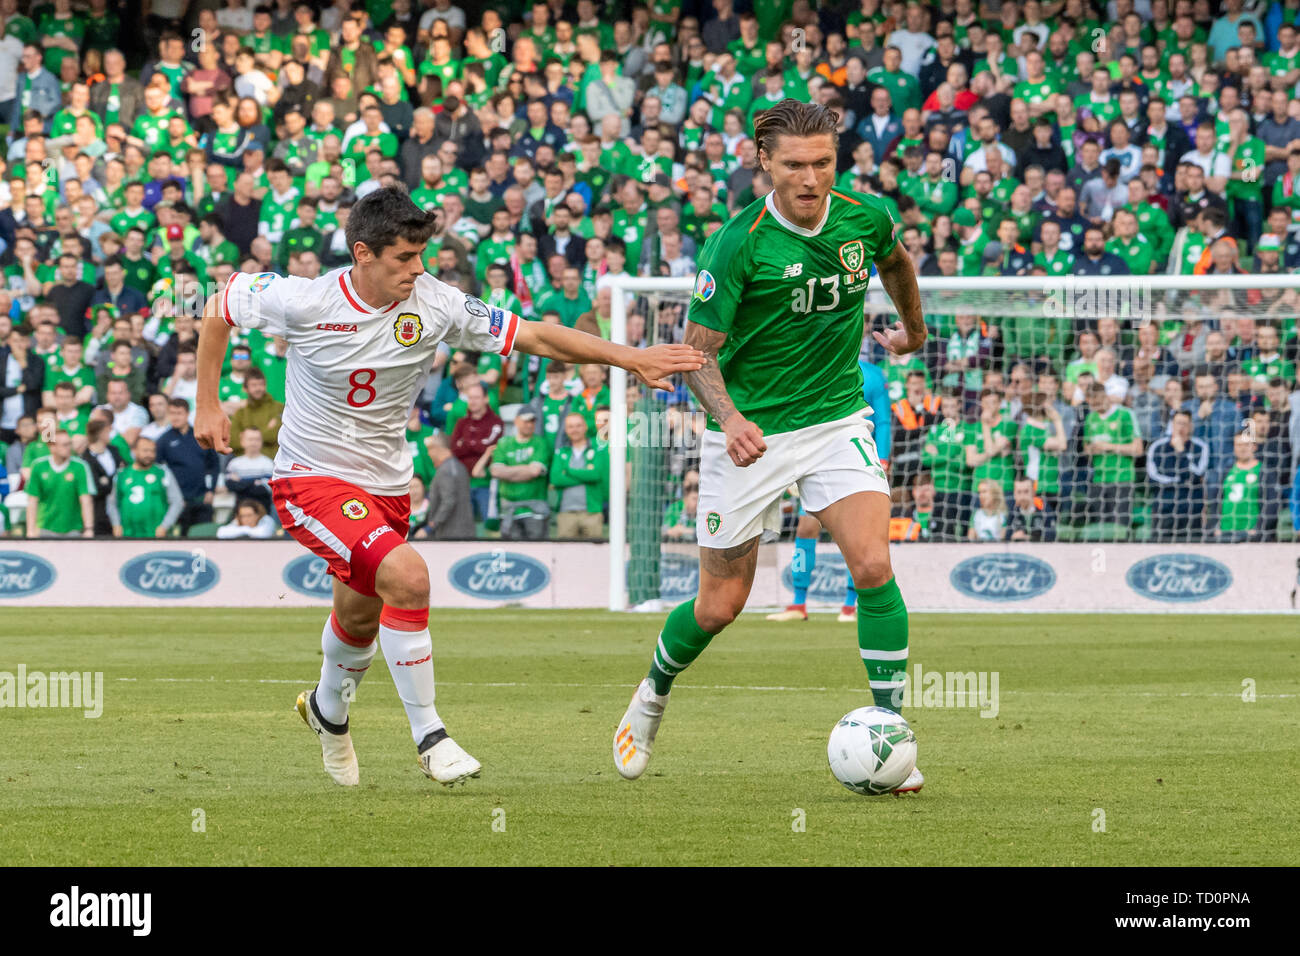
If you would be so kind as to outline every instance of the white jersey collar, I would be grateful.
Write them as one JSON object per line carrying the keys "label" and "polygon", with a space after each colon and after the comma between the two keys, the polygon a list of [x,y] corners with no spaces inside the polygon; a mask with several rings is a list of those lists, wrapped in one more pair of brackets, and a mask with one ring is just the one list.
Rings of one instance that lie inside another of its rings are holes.
{"label": "white jersey collar", "polygon": [[822,218],[814,229],[808,229],[797,225],[784,217],[777,209],[774,198],[775,192],[768,192],[765,202],[766,208],[776,219],[778,223],[788,230],[803,237],[816,237],[825,225],[829,216],[830,206],[833,199],[833,193],[828,193],[826,207]]}

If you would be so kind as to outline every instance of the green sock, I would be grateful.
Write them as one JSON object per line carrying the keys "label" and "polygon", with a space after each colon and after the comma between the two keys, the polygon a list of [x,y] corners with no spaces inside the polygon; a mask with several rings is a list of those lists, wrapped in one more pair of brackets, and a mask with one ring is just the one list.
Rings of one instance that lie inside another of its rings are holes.
{"label": "green sock", "polygon": [[673,679],[696,659],[708,645],[714,636],[701,629],[695,619],[694,612],[695,599],[678,606],[670,613],[660,634],[648,676],[654,685],[657,694],[663,695],[669,692]]}
{"label": "green sock", "polygon": [[857,588],[858,602],[857,625],[861,656],[866,667],[875,705],[899,712],[906,673],[908,650],[908,619],[907,610],[895,579],[891,579],[879,588]]}

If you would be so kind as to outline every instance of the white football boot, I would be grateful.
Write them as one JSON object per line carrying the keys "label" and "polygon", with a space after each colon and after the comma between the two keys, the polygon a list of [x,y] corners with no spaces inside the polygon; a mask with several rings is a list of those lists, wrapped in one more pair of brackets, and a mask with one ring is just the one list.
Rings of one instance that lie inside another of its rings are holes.
{"label": "white football boot", "polygon": [[807,621],[808,617],[806,607],[802,605],[790,605],[783,611],[768,614],[765,619],[769,621],[785,622],[786,621]]}
{"label": "white football boot", "polygon": [[921,790],[924,784],[924,778],[919,768],[914,767],[904,783],[890,792],[895,795],[917,792]]}
{"label": "white football boot", "polygon": [[842,623],[853,623],[857,621],[856,605],[843,605],[840,610],[837,617],[837,622]]}
{"label": "white football boot", "polygon": [[336,734],[325,727],[315,708],[314,690],[301,692],[297,697],[296,710],[307,725],[318,737],[321,744],[324,768],[335,783],[345,786],[355,786],[359,784],[359,772],[357,759],[346,722],[342,733]]}
{"label": "white football boot", "polygon": [[669,695],[658,695],[651,681],[647,676],[638,686],[628,707],[619,724],[613,740],[613,756],[617,771],[626,779],[636,779],[644,773],[650,759],[653,743],[661,722]]}
{"label": "white football boot", "polygon": [[465,783],[471,778],[478,778],[481,773],[481,764],[449,737],[444,728],[427,735],[419,750],[418,762],[423,773],[431,779],[447,787],[453,787],[459,783]]}

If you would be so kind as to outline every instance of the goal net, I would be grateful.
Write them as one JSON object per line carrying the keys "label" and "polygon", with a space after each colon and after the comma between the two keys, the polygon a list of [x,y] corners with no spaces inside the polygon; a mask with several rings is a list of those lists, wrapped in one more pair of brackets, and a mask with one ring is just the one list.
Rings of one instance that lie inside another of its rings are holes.
{"label": "goal net", "polygon": [[[887,354],[869,335],[897,321],[892,305],[874,276],[867,296],[862,359],[880,371],[886,401],[873,403],[873,420],[892,489],[891,539],[901,544],[974,541],[1195,543],[1294,540],[1300,512],[1294,479],[1300,447],[1292,448],[1291,397],[1300,387],[1300,293],[1290,275],[1106,277],[924,277],[918,280],[929,337],[920,352],[901,357]],[[696,582],[695,508],[700,442],[708,418],[679,376],[673,393],[651,393],[615,368],[612,377],[611,464],[610,489],[611,609],[666,606],[693,596]],[[682,341],[693,283],[689,277],[624,279],[612,304],[612,338],[635,345]],[[781,503],[779,528],[769,535],[796,536],[800,506],[793,488]]]}

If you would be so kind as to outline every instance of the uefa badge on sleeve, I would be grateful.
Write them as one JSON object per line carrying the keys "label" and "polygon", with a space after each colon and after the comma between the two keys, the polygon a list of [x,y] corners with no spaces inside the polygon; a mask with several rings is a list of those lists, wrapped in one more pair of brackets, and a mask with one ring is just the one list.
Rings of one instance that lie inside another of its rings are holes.
{"label": "uefa badge on sleeve", "polygon": [[716,289],[716,284],[714,278],[708,270],[701,270],[698,274],[694,290],[694,297],[703,302],[707,302],[712,296]]}

